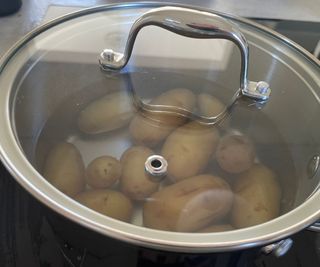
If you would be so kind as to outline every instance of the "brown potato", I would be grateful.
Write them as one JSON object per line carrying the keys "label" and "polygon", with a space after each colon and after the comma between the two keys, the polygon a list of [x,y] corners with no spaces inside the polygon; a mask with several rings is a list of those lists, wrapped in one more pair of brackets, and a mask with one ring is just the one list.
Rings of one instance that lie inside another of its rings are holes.
{"label": "brown potato", "polygon": [[74,145],[70,143],[64,142],[65,143],[60,143],[53,147],[49,153],[45,161],[43,175],[51,184],[64,193],[69,196],[73,196],[77,194],[83,190],[85,185],[85,180],[84,175],[85,169],[83,161],[80,153]]}
{"label": "brown potato", "polygon": [[133,147],[125,151],[120,160],[122,167],[122,174],[120,179],[120,183],[121,191],[132,199],[137,200],[143,200],[149,196],[153,193],[159,189],[159,183],[150,180],[148,176],[145,171],[145,162],[149,156],[154,155],[153,151],[146,147],[138,146]]}
{"label": "brown potato", "polygon": [[102,214],[119,220],[128,222],[131,218],[133,209],[130,199],[120,192],[107,189],[101,190],[91,190],[81,193],[75,197],[75,200],[83,205],[96,211]]}
{"label": "brown potato", "polygon": [[95,134],[107,132],[120,128],[124,126],[128,123],[131,118],[133,114],[133,109],[132,102],[130,96],[127,92],[123,91],[119,91],[117,92],[111,93],[90,103],[85,109],[80,112],[78,119],[78,126],[81,131],[87,134]]}
{"label": "brown potato", "polygon": [[230,224],[218,224],[214,225],[211,225],[204,228],[198,231],[200,233],[204,233],[221,232],[234,230],[234,226],[233,228]]}
{"label": "brown potato", "polygon": [[224,217],[229,211],[232,205],[233,198],[233,194],[228,184],[221,178],[210,175],[201,175],[189,178],[164,188],[160,191],[152,195],[145,203],[143,209],[143,220],[144,226],[151,228],[170,231],[189,232],[197,231],[209,224],[214,222]]}
{"label": "brown potato", "polygon": [[[178,115],[170,114],[148,114],[147,117],[141,114],[137,114],[133,119],[130,124],[129,130],[132,137],[137,144],[147,145],[150,146],[154,146],[168,136],[172,130],[185,122],[186,118]],[[195,104],[195,96],[190,90],[177,88],[166,92],[162,94],[153,100],[150,104],[159,105],[165,105],[178,107],[186,109],[192,111]]]}
{"label": "brown potato", "polygon": [[219,165],[224,171],[235,174],[243,172],[247,170],[254,164],[255,154],[255,150],[253,145],[249,138],[245,136],[241,135],[228,135],[220,139],[216,152],[216,159]]}
{"label": "brown potato", "polygon": [[233,226],[237,228],[242,228],[264,223],[278,216],[279,215],[281,195],[281,190],[274,173],[266,167],[260,164],[256,164],[246,172],[240,175],[236,180],[234,186],[235,199],[231,214],[231,221]]}
{"label": "brown potato", "polygon": [[162,149],[162,156],[168,161],[168,176],[174,181],[178,181],[201,173],[206,166],[217,145],[219,138],[219,134],[217,130],[214,126],[207,126],[199,124],[196,122],[192,122],[178,128],[167,137]]}
{"label": "brown potato", "polygon": [[106,188],[111,186],[120,178],[121,174],[121,167],[120,163],[117,159],[110,156],[102,156],[95,159],[87,166],[86,173],[86,180],[87,184],[94,188]]}

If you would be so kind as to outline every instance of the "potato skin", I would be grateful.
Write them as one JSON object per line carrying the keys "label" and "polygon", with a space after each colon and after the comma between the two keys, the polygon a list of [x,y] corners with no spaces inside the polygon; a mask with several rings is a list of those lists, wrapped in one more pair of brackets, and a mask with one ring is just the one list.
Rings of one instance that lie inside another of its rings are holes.
{"label": "potato skin", "polygon": [[221,232],[234,230],[234,227],[232,225],[228,224],[214,224],[216,225],[211,225],[204,228],[198,231],[200,233],[206,233]]}
{"label": "potato skin", "polygon": [[121,167],[120,163],[116,158],[109,156],[102,156],[97,158],[90,162],[86,169],[86,180],[87,184],[94,188],[106,188],[111,186],[120,178],[121,174]]}
{"label": "potato skin", "polygon": [[107,189],[101,190],[92,190],[86,191],[77,195],[74,199],[83,205],[96,211],[102,214],[119,220],[128,222],[131,218],[133,208],[130,199],[120,192]]}
{"label": "potato skin", "polygon": [[249,138],[245,136],[241,135],[228,135],[221,138],[216,151],[216,159],[220,167],[225,171],[229,173],[235,174],[243,172],[247,170],[254,164],[255,154],[255,150],[253,145]]}
{"label": "potato skin", "polygon": [[120,180],[120,185],[121,191],[129,197],[134,200],[143,200],[159,189],[159,183],[150,180],[148,176],[145,171],[145,162],[149,156],[154,155],[153,151],[146,147],[138,146],[134,146],[125,151],[120,160],[122,168],[122,174]]}
{"label": "potato skin", "polygon": [[242,174],[236,180],[233,188],[235,195],[234,203],[231,214],[231,222],[234,227],[241,228],[252,226],[266,222],[278,216],[280,211],[281,189],[274,173],[266,167],[260,164],[256,164],[249,169],[249,170]]}
{"label": "potato skin", "polygon": [[216,116],[225,110],[226,106],[217,98],[209,94],[203,93],[202,93],[198,95],[198,99],[197,100],[199,109],[201,113],[201,115],[208,117]]}
{"label": "potato skin", "polygon": [[201,173],[208,163],[209,160],[215,149],[219,139],[219,134],[217,129],[213,126],[209,126],[201,125],[196,122],[192,122],[178,128],[169,135],[162,148],[162,156],[168,161],[168,175],[171,180],[175,182]]}
{"label": "potato skin", "polygon": [[[226,109],[226,105],[219,100],[219,99],[209,94],[205,93],[202,93],[198,95],[197,101],[197,105],[201,115],[207,117],[213,117],[218,115]],[[230,117],[225,116],[222,121],[218,122],[218,124],[217,125],[223,129],[228,129],[230,126]]]}
{"label": "potato skin", "polygon": [[[140,114],[137,114],[133,119],[130,124],[129,129],[131,135],[135,143],[141,145],[146,145],[152,147],[156,145],[165,138],[169,135],[172,130],[185,122],[187,118],[171,114],[148,114],[147,117]],[[194,106],[196,101],[195,96],[190,90],[186,89],[177,88],[166,92],[162,94],[153,100],[150,104],[159,105],[166,105],[180,107],[188,110],[192,110]]]}
{"label": "potato skin", "polygon": [[232,205],[233,199],[233,194],[228,184],[221,178],[206,174],[189,178],[164,188],[160,191],[152,195],[145,203],[143,209],[143,222],[146,227],[162,230],[184,232],[190,232],[197,231],[211,223],[213,223],[226,215],[229,211]]}
{"label": "potato skin", "polygon": [[89,104],[85,109],[80,112],[77,123],[80,130],[87,134],[96,134],[108,132],[122,127],[126,125],[130,120],[133,114],[133,108],[131,99],[129,95],[124,91],[119,91],[110,93],[101,98],[98,99]]}
{"label": "potato skin", "polygon": [[69,196],[73,196],[77,194],[83,190],[85,185],[85,180],[84,176],[85,170],[84,164],[80,153],[76,147],[72,143],[62,142],[53,147],[46,158],[44,166],[43,175],[51,184],[64,193]]}

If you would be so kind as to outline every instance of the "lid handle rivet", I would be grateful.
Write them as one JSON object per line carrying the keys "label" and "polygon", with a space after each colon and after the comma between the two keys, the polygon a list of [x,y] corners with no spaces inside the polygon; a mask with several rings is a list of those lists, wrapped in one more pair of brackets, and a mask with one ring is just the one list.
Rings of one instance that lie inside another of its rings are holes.
{"label": "lid handle rivet", "polygon": [[268,83],[263,81],[261,81],[257,83],[256,90],[261,94],[266,94],[268,92],[269,88],[270,88]]}
{"label": "lid handle rivet", "polygon": [[100,59],[108,62],[114,62],[114,59],[115,55],[113,50],[111,49],[105,49],[100,55]]}
{"label": "lid handle rivet", "polygon": [[243,94],[257,101],[261,101],[263,102],[268,100],[270,96],[271,91],[270,87],[268,83],[264,81],[255,82],[253,81],[249,81],[246,88],[243,90],[242,91]]}

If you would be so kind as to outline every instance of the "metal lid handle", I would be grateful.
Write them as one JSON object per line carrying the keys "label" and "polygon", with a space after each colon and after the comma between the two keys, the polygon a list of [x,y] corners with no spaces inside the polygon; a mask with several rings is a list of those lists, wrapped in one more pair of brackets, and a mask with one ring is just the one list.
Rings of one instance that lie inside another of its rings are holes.
{"label": "metal lid handle", "polygon": [[153,25],[163,28],[183,36],[201,39],[210,39],[219,38],[231,40],[239,47],[242,59],[241,66],[240,87],[245,88],[247,84],[248,60],[248,45],[246,40],[240,31],[233,25],[223,18],[217,15],[206,12],[198,11],[184,8],[174,7],[164,7],[160,8],[157,8],[145,13],[139,18],[135,22],[132,27],[129,34],[124,54],[117,53],[113,60],[101,62],[105,68],[118,70],[124,67],[127,63],[131,55],[135,40],[137,35],[142,28],[146,26]]}
{"label": "metal lid handle", "polygon": [[104,70],[119,70],[126,66],[130,58],[137,35],[142,28],[146,26],[153,25],[157,26],[186,37],[202,39],[226,39],[235,43],[240,50],[241,57],[240,87],[233,98],[233,102],[229,105],[231,106],[241,92],[245,95],[255,99],[264,101],[268,99],[270,94],[270,90],[269,85],[265,82],[256,82],[248,81],[249,46],[244,36],[237,27],[225,19],[215,14],[191,9],[176,7],[168,7],[170,6],[153,9],[145,13],[135,21],[130,31],[124,53],[115,52],[110,49],[106,49],[101,53],[99,61],[101,66]]}

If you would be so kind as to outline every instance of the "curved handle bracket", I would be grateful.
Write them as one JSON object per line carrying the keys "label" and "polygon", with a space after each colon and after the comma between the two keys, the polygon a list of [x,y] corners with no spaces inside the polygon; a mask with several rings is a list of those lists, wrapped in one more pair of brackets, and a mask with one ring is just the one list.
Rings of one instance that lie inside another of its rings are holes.
{"label": "curved handle bracket", "polygon": [[[226,39],[235,43],[240,50],[241,57],[240,87],[233,98],[234,102],[240,94],[244,95],[259,101],[264,101],[268,100],[271,91],[267,82],[256,82],[248,81],[249,46],[243,34],[230,22],[218,15],[206,12],[177,7],[161,7],[149,11],[145,13],[135,21],[131,28],[126,44],[124,53],[115,52],[110,49],[105,49],[100,55],[99,62],[102,69],[109,71],[118,71],[125,67],[129,60],[133,49],[134,43],[138,33],[143,27],[151,25],[157,26],[186,37],[202,39]],[[213,118],[217,122],[217,117]],[[218,116],[223,115],[221,112]],[[234,103],[233,101],[230,106]]]}

